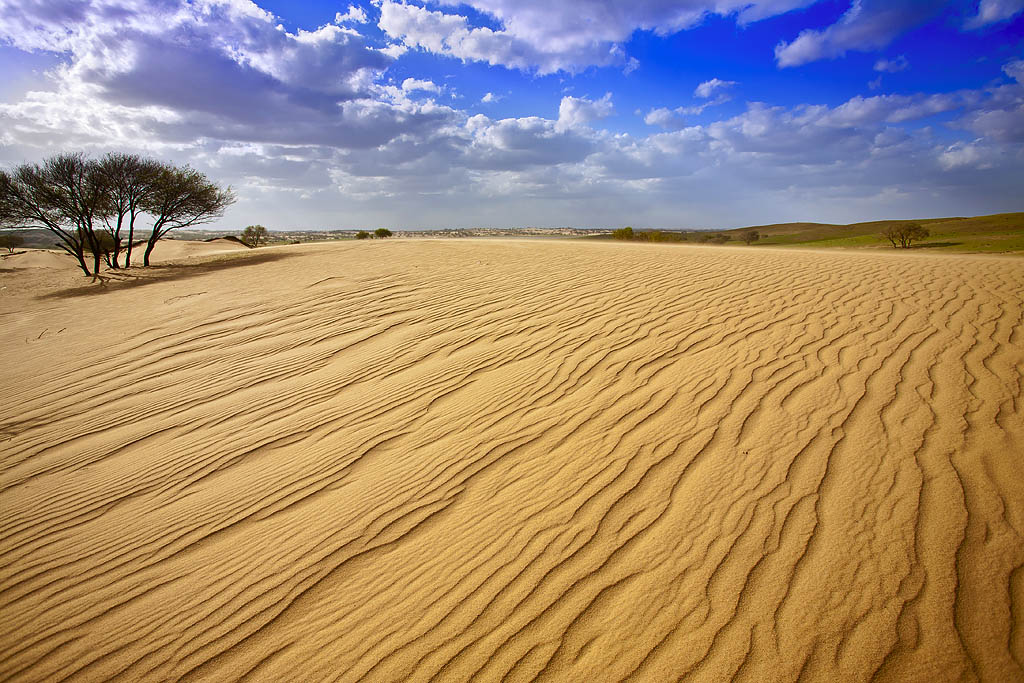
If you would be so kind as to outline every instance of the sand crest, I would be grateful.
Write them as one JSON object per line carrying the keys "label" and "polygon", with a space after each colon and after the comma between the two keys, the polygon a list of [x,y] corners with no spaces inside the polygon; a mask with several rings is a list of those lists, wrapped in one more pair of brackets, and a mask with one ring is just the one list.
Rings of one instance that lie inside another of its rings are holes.
{"label": "sand crest", "polygon": [[[0,299],[0,337],[8,358],[0,385],[0,680],[594,680],[1021,680],[1024,676],[1024,399],[1024,259],[564,242],[465,240],[346,243],[260,249],[132,287],[111,283],[100,296],[54,296],[22,288]],[[2,285],[25,274],[2,272]]]}

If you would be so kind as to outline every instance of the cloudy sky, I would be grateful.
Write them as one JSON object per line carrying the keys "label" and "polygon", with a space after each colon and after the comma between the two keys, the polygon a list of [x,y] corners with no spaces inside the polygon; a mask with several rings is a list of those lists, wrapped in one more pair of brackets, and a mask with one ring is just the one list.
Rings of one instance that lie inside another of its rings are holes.
{"label": "cloudy sky", "polygon": [[258,222],[274,230],[294,228],[528,226],[726,227],[797,220],[844,222],[885,218],[983,214],[1024,209],[1024,0],[379,0],[328,2],[273,0],[0,0],[0,165],[37,161],[58,150],[135,151],[193,166],[235,189],[240,199],[218,227],[232,228]]}

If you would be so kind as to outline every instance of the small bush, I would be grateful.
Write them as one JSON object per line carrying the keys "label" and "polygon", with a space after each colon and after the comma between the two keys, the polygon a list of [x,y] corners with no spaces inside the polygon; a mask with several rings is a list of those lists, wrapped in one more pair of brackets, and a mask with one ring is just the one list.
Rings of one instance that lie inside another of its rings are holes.
{"label": "small bush", "polygon": [[355,238],[359,240],[369,239],[371,236],[369,232],[361,230],[356,233]]}
{"label": "small bush", "polygon": [[6,234],[0,235],[0,249],[6,248],[10,254],[14,252],[16,248],[22,246],[25,242],[23,235],[12,233],[10,234]]}

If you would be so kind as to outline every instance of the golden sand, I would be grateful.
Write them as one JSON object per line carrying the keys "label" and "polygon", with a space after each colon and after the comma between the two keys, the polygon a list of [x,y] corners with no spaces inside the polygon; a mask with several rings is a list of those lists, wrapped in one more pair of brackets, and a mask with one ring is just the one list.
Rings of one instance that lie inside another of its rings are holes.
{"label": "golden sand", "polygon": [[345,243],[260,249],[111,279],[102,287],[69,270],[48,276],[0,264],[0,338],[6,361],[0,384],[0,680],[403,680],[706,681],[1021,680],[1024,676],[1024,260],[1012,258],[538,241],[465,240]]}

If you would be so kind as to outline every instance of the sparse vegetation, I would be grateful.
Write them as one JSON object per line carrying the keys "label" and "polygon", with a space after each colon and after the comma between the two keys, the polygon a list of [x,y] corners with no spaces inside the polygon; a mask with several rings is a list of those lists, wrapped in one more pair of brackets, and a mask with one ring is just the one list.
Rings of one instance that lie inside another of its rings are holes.
{"label": "sparse vegetation", "polygon": [[929,230],[918,223],[912,222],[906,222],[885,227],[880,234],[891,243],[894,248],[910,248],[913,242],[922,240],[928,237],[930,234]]}
{"label": "sparse vegetation", "polygon": [[640,231],[628,226],[622,229],[612,230],[612,237],[615,239],[629,241],[664,242],[677,242],[686,241],[687,237],[682,233],[657,230],[647,231]]}
{"label": "sparse vegetation", "polygon": [[[929,231],[929,237],[911,242],[914,249],[940,250],[944,252],[993,253],[1024,252],[1024,213],[1005,213],[970,217],[958,217],[923,219],[913,221]],[[846,225],[815,223],[792,223],[751,226],[728,231],[738,238],[745,230],[757,229],[760,235],[759,245],[783,245],[834,248],[899,248],[899,241],[894,245],[881,233],[889,228],[909,221],[903,220],[889,220],[855,223]]]}
{"label": "sparse vegetation", "polygon": [[40,164],[23,164],[10,171],[0,170],[0,220],[5,226],[44,229],[58,237],[57,246],[73,256],[86,275],[99,274],[101,258],[112,268],[118,267],[122,231],[127,218],[128,234],[124,266],[130,265],[136,218],[147,213],[153,220],[144,255],[144,265],[148,266],[156,242],[172,230],[205,223],[221,215],[235,199],[230,189],[223,189],[196,170],[130,155],[110,154],[97,161],[79,153],[65,153],[46,159]]}
{"label": "sparse vegetation", "polygon": [[374,231],[374,236],[378,239],[384,239],[392,236],[393,234],[389,229],[385,228],[379,228]]}
{"label": "sparse vegetation", "polygon": [[15,249],[23,245],[25,240],[23,236],[15,233],[10,233],[8,234],[0,234],[0,249],[7,249],[9,253],[14,253]]}
{"label": "sparse vegetation", "polygon": [[356,233],[355,238],[359,240],[370,239],[371,235],[368,231],[361,230]]}
{"label": "sparse vegetation", "polygon": [[241,237],[242,242],[248,246],[254,248],[259,248],[261,241],[266,243],[268,236],[268,231],[263,225],[248,225],[244,230]]}
{"label": "sparse vegetation", "polygon": [[116,268],[113,264],[117,248],[117,244],[113,236],[104,231],[98,231],[95,236],[95,240],[90,241],[86,239],[85,244],[86,252],[94,256],[100,256],[109,268]]}
{"label": "sparse vegetation", "polygon": [[708,243],[723,244],[729,241],[730,239],[729,235],[721,233],[700,232],[695,235],[695,241],[699,243]]}

